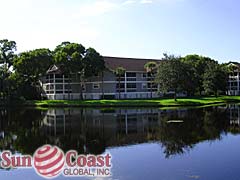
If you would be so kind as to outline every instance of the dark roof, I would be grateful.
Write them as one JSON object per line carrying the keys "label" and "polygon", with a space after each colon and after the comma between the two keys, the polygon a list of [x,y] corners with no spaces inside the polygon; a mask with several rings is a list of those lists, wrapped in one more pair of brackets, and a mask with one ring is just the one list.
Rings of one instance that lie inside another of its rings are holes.
{"label": "dark roof", "polygon": [[[103,56],[105,62],[105,66],[110,70],[114,70],[119,67],[123,67],[127,71],[145,71],[144,66],[146,63],[151,62],[158,62],[161,60],[157,59],[151,59],[133,58],[115,57]],[[53,65],[47,70],[47,74],[60,74],[64,73],[64,66],[54,65]]]}
{"label": "dark roof", "polygon": [[227,65],[231,67],[233,67],[232,71],[233,70],[235,72],[239,72],[240,68],[240,63],[236,62],[229,62]]}
{"label": "dark roof", "polygon": [[114,57],[104,56],[103,59],[104,57],[105,64],[107,68],[111,70],[115,70],[118,67],[122,67],[128,71],[145,71],[144,66],[146,63],[154,61],[154,62],[158,62],[161,60],[155,59],[150,59],[132,58]]}
{"label": "dark roof", "polygon": [[240,63],[236,62],[229,62],[228,65],[234,65],[240,68]]}

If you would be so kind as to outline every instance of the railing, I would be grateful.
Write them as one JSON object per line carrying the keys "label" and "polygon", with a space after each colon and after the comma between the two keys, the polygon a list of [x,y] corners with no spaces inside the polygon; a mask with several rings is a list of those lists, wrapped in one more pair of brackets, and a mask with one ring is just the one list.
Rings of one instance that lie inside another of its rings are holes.
{"label": "railing", "polygon": [[127,88],[127,92],[136,92],[136,88]]}
{"label": "railing", "polygon": [[125,92],[125,89],[124,88],[118,89],[117,87],[116,91],[118,94],[120,89],[120,92]]}
{"label": "railing", "polygon": [[228,90],[238,90],[238,86],[230,86],[232,87],[228,87]]}
{"label": "railing", "polygon": [[127,81],[136,81],[136,77],[127,77]]}

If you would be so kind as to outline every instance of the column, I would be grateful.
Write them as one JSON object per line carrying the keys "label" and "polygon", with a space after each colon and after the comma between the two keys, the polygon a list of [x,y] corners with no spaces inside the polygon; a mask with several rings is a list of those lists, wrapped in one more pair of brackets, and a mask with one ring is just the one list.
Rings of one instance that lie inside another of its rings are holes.
{"label": "column", "polygon": [[124,90],[126,92],[124,93],[126,97],[127,91],[127,73],[125,72],[124,84],[125,88]]}
{"label": "column", "polygon": [[63,99],[65,99],[65,76],[63,74]]}
{"label": "column", "polygon": [[239,71],[237,74],[237,91],[238,91],[236,95],[239,95],[239,90],[240,92],[239,87]]}
{"label": "column", "polygon": [[228,80],[229,86],[229,91],[228,89],[229,94],[227,95],[231,95],[231,74],[230,72]]}
{"label": "column", "polygon": [[53,74],[54,82],[53,80],[54,86],[53,84],[54,92],[54,99],[56,99],[56,86],[55,82],[56,84],[55,79],[55,74]]}

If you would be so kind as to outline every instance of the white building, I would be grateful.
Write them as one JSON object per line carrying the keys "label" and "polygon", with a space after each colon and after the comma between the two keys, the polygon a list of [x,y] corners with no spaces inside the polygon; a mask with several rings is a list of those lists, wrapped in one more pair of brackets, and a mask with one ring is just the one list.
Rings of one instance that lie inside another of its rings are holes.
{"label": "white building", "polygon": [[[104,57],[105,64],[107,68],[104,72],[97,75],[88,79],[82,86],[82,91],[83,99],[118,99],[120,90],[120,99],[143,98],[155,98],[160,96],[158,92],[157,85],[153,83],[154,77],[151,77],[149,73],[147,73],[144,67],[145,64],[151,61],[157,62],[158,64],[159,60],[153,59],[139,59],[131,58],[109,57]],[[42,96],[48,99],[72,99],[70,100],[80,99],[81,96],[80,89],[81,86],[78,78],[74,75],[70,76],[64,73],[60,67],[53,65],[47,72],[45,77],[41,78],[41,83],[43,90]],[[120,79],[120,86],[119,83],[119,78],[113,72],[119,67],[123,67],[126,71],[124,75]]]}
{"label": "white building", "polygon": [[232,70],[232,71],[229,75],[228,86],[227,95],[240,95],[240,63],[235,62],[231,62],[230,61],[229,66]]}

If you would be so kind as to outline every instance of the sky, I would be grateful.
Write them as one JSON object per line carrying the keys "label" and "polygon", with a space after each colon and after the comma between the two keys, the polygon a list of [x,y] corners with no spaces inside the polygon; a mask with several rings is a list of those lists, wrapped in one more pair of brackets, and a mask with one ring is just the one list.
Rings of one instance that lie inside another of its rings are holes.
{"label": "sky", "polygon": [[239,61],[240,53],[240,0],[0,0],[0,39],[7,39],[16,41],[18,52],[26,51],[39,48],[48,48],[52,50],[63,41],[67,41],[80,43],[86,47],[94,47],[101,55],[108,56],[144,58],[153,58],[160,59],[164,53],[184,56],[188,54],[197,54],[210,57],[220,62]]}

